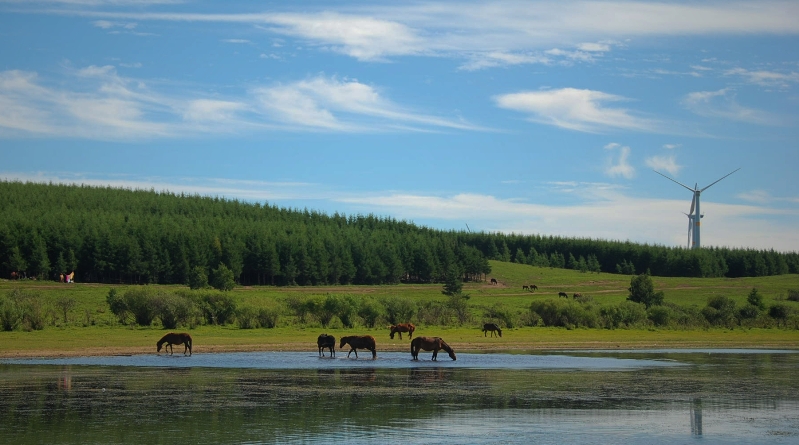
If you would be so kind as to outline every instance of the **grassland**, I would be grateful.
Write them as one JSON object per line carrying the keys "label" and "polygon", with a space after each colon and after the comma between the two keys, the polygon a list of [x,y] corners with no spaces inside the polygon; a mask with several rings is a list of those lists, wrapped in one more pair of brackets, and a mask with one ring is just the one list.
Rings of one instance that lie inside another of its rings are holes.
{"label": "grassland", "polygon": [[[500,283],[465,283],[463,292],[470,295],[469,304],[476,320],[474,324],[455,327],[418,325],[417,334],[442,336],[458,350],[521,350],[582,348],[725,347],[799,348],[799,331],[792,329],[707,329],[685,330],[657,329],[579,329],[524,327],[506,330],[502,338],[485,338],[478,327],[483,309],[498,304],[520,313],[528,310],[531,301],[557,298],[558,292],[589,294],[599,305],[617,305],[626,299],[631,276],[600,273],[596,274],[499,262],[492,262],[492,276]],[[78,303],[69,311],[66,323],[58,310],[51,313],[51,325],[40,331],[22,331],[0,332],[0,356],[39,356],[153,353],[156,340],[165,332],[159,327],[133,327],[120,325],[109,311],[105,298],[112,286],[122,293],[129,287],[87,283],[65,284],[50,282],[0,280],[0,294],[17,288],[37,292],[46,300],[55,303],[58,299],[71,298]],[[315,339],[323,330],[337,337],[352,334],[370,334],[378,338],[378,349],[404,351],[408,348],[408,340],[390,339],[384,327],[346,329],[337,324],[324,328],[312,324],[299,325],[286,315],[274,329],[240,329],[235,326],[199,326],[191,330],[197,352],[264,350],[315,350]],[[725,278],[706,279],[653,277],[656,289],[665,292],[666,301],[687,307],[704,307],[711,296],[724,295],[743,305],[750,290],[756,287],[768,305],[783,300],[789,289],[799,289],[799,274],[782,276],[731,279]],[[309,296],[330,293],[345,295],[383,297],[397,296],[419,302],[444,299],[440,284],[402,284],[375,286],[279,287],[237,287],[230,293],[239,305],[257,306],[272,305],[292,295]],[[539,287],[535,293],[521,289],[530,283]],[[786,302],[798,310],[798,303]],[[177,289],[181,286],[164,286]]]}

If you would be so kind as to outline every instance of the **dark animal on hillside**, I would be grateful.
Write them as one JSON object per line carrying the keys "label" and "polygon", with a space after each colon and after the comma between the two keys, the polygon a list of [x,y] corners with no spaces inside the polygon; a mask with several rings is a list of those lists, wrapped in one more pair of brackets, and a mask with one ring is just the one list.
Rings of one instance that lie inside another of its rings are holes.
{"label": "dark animal on hillside", "polygon": [[171,356],[173,349],[172,345],[177,345],[184,344],[184,356],[188,350],[190,356],[192,353],[192,337],[187,333],[168,333],[161,338],[157,343],[157,352],[160,352],[165,342],[167,347],[163,347],[166,353],[166,348],[169,348]]}
{"label": "dark animal on hillside", "polygon": [[367,335],[365,336],[347,336],[341,338],[339,348],[343,348],[345,344],[349,344],[350,348],[347,357],[349,357],[351,352],[355,352],[356,358],[357,360],[357,349],[369,349],[372,353],[373,359],[376,359],[376,343],[374,337]]}
{"label": "dark animal on hillside", "polygon": [[438,350],[444,349],[452,360],[456,360],[456,355],[452,349],[444,340],[439,337],[417,337],[411,341],[411,352],[413,360],[418,360],[418,354],[420,350],[433,351],[432,360],[436,362]]}
{"label": "dark animal on hillside", "polygon": [[406,331],[409,335],[409,338],[412,338],[415,327],[412,323],[402,323],[390,326],[390,338],[393,339],[396,332],[399,334],[399,338],[402,339],[402,333]]}
{"label": "dark animal on hillside", "polygon": [[558,295],[560,297],[568,298],[568,295],[564,292],[559,292]]}
{"label": "dark animal on hillside", "polygon": [[527,285],[523,285],[522,288],[524,290],[529,290],[529,286]]}
{"label": "dark animal on hillside", "polygon": [[582,294],[580,293],[574,293],[573,296],[574,299],[581,298],[582,298]]}
{"label": "dark animal on hillside", "polygon": [[15,271],[12,271],[10,274],[10,279],[13,280],[17,280],[19,278],[19,274]]}
{"label": "dark animal on hillside", "polygon": [[499,337],[502,337],[502,332],[500,328],[497,324],[493,323],[487,323],[483,325],[484,338],[489,330],[492,334],[492,337],[496,335],[498,333]]}
{"label": "dark animal on hillside", "polygon": [[492,285],[497,285],[498,283],[498,282],[495,278],[491,278],[490,282],[491,282]]}
{"label": "dark animal on hillside", "polygon": [[317,342],[319,353],[320,356],[324,357],[324,349],[329,349],[331,357],[335,357],[335,341],[336,341],[334,336],[324,333],[319,335]]}
{"label": "dark animal on hillside", "polygon": [[531,291],[535,291],[539,289],[538,288],[537,285],[533,285],[535,284],[529,286],[529,287]]}

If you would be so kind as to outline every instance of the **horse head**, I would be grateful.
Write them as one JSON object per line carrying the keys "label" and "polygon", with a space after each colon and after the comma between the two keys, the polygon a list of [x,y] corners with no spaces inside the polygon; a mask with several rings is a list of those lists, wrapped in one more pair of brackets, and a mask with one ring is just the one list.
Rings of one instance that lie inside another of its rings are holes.
{"label": "horse head", "polygon": [[453,361],[456,360],[456,355],[451,347],[442,340],[441,342],[442,346],[443,349],[447,352],[449,356]]}
{"label": "horse head", "polygon": [[342,337],[340,341],[340,343],[339,348],[343,348],[348,341],[349,337]]}
{"label": "horse head", "polygon": [[157,352],[160,352],[162,348],[163,342],[157,342]]}

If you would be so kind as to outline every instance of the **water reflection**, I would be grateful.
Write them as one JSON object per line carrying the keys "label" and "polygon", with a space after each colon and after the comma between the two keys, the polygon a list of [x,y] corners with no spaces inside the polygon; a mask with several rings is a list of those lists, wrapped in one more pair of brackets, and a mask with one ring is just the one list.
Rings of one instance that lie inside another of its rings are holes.
{"label": "water reflection", "polygon": [[702,434],[702,403],[700,399],[692,400],[690,415],[691,425],[691,431],[692,435],[701,436]]}
{"label": "water reflection", "polygon": [[[681,354],[679,367],[634,367],[628,370],[534,369],[508,369],[431,366],[389,368],[360,366],[292,369],[108,366],[0,365],[0,443],[198,443],[368,443],[392,441],[408,443],[680,443],[699,435],[705,443],[797,443],[799,439],[799,383],[793,377],[799,363],[799,354],[762,355],[728,354],[716,356]],[[663,360],[663,355],[649,355],[645,358]]]}

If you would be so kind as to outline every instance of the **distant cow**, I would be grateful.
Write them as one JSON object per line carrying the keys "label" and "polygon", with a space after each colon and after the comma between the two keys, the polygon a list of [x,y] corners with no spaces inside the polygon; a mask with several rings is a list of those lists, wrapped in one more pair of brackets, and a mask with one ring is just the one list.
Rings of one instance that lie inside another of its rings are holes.
{"label": "distant cow", "polygon": [[568,295],[564,292],[559,292],[558,295],[559,297],[568,298]]}
{"label": "distant cow", "polygon": [[490,281],[492,285],[497,285],[498,283],[498,282],[495,278],[491,278]]}
{"label": "distant cow", "polygon": [[500,328],[497,324],[493,323],[487,323],[483,325],[484,338],[486,336],[487,332],[491,332],[493,337],[494,336],[498,333],[499,337],[502,337],[502,332]]}
{"label": "distant cow", "polygon": [[582,298],[582,294],[580,293],[574,293],[573,296],[574,299],[581,298]]}
{"label": "distant cow", "polygon": [[329,349],[331,357],[335,357],[335,337],[331,335],[325,334],[324,333],[319,335],[317,342],[319,353],[320,356],[324,357],[324,349]]}

